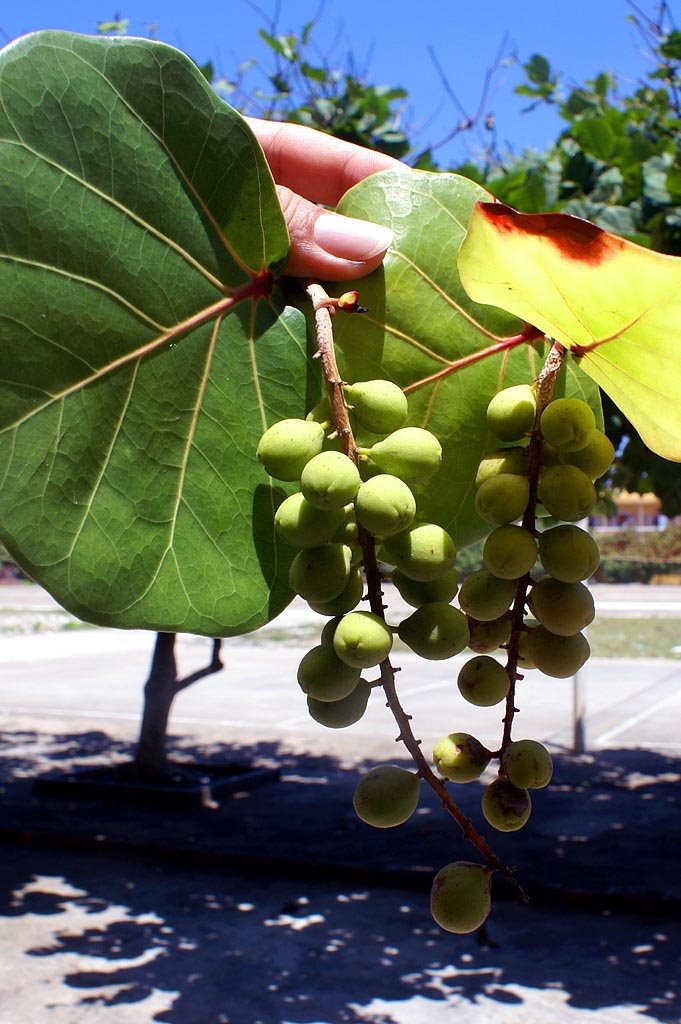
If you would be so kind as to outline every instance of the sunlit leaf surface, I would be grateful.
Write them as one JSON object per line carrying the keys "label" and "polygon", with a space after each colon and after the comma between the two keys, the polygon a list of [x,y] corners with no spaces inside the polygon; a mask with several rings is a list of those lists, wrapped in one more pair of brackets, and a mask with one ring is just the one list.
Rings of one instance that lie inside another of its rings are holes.
{"label": "sunlit leaf surface", "polygon": [[[408,391],[411,422],[431,428],[443,442],[444,462],[439,474],[419,498],[419,515],[448,527],[461,545],[472,541],[487,529],[473,509],[473,481],[482,453],[502,445],[486,430],[484,413],[491,396],[502,387],[532,380],[539,373],[546,344],[522,344],[448,375],[451,363],[521,333],[523,322],[506,313],[472,301],[461,286],[456,258],[475,202],[489,197],[478,185],[456,175],[406,171],[383,173],[370,178],[350,191],[339,208],[345,213],[391,226],[396,238],[382,269],[359,283],[360,302],[369,308],[368,314],[335,317],[335,332],[342,351],[343,373],[351,381],[386,375]],[[572,367],[559,383],[559,391],[581,395],[598,409],[597,388],[583,375]]]}
{"label": "sunlit leaf surface", "polygon": [[259,434],[276,418],[303,413],[309,369],[302,314],[270,299],[252,299],[230,306],[233,297],[282,267],[289,243],[270,175],[258,146],[240,117],[218,100],[197,69],[178,50],[147,40],[103,39],[47,31],[26,37],[6,48],[0,58],[0,534],[21,565],[74,613],[105,624],[228,635],[254,628],[281,610],[291,597],[285,579],[289,553],[280,550],[272,533],[272,508],[282,497],[253,458]]}
{"label": "sunlit leaf surface", "polygon": [[581,368],[606,391],[637,429],[647,445],[661,456],[681,462],[681,371],[678,355],[681,344],[681,259],[656,253],[606,232],[588,222],[561,214],[521,214],[501,204],[481,203],[474,211],[467,239],[461,249],[459,267],[466,290],[477,301],[501,307],[530,322],[565,345],[579,358]]}

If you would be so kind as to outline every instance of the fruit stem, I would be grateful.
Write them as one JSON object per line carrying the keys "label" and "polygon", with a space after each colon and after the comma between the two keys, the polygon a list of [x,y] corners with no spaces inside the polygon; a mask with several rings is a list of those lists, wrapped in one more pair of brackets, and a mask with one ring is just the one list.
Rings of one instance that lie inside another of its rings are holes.
{"label": "fruit stem", "polygon": [[442,369],[403,388],[405,394],[413,392],[429,384],[437,382],[456,372],[481,360],[515,347],[524,343],[529,343],[543,337],[543,333],[531,325],[526,325],[522,332],[516,335],[501,339],[496,343],[484,349],[477,351],[450,363]]}
{"label": "fruit stem", "polygon": [[[387,704],[397,724],[399,732],[396,741],[403,743],[414,761],[418,774],[438,796],[443,807],[458,824],[464,836],[478,851],[484,859],[490,871],[497,871],[509,879],[518,889],[521,899],[527,900],[526,895],[510,869],[502,863],[450,795],[445,783],[435,775],[421,749],[421,741],[417,739],[410,724],[411,716],[406,713],[398,698],[395,677],[397,670],[387,657],[380,665],[380,684],[383,688]],[[333,340],[332,318],[335,312],[322,286],[314,282],[307,282],[305,288],[313,306],[316,327],[317,349],[325,379],[335,426],[345,452],[358,466],[362,450],[356,445],[343,392],[343,383],[337,365]],[[373,536],[358,523],[358,537],[362,550],[369,605],[372,612],[385,622],[385,608],[383,601],[382,579],[377,559]]]}
{"label": "fruit stem", "polygon": [[[536,531],[536,509],[543,440],[540,428],[541,415],[551,400],[556,380],[567,354],[566,350],[559,342],[554,342],[549,352],[535,385],[536,411],[528,447],[527,475],[529,486],[529,501],[522,518],[522,527],[534,535]],[[524,629],[524,617],[528,591],[532,581],[529,572],[517,581],[514,599],[511,609],[511,634],[506,646],[507,656],[506,669],[510,683],[503,722],[504,726],[500,750],[494,754],[500,759],[499,775],[503,775],[502,760],[503,754],[510,743],[514,716],[517,710],[515,703],[516,683],[523,677],[518,673],[519,641]]]}

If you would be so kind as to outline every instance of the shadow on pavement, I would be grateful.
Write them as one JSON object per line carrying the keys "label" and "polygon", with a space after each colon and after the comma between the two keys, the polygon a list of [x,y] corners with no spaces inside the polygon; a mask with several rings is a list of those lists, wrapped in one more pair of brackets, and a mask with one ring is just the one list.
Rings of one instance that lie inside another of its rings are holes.
{"label": "shadow on pavement", "polygon": [[[4,969],[17,979],[23,975],[15,1019],[40,1019],[42,1004],[86,1008],[93,1023],[153,1020],[173,1024],[310,1024],[352,1021],[445,1024],[455,1007],[460,1019],[545,1024],[589,1018],[591,1024],[634,1024],[644,1018],[669,1024],[678,1022],[681,936],[678,895],[665,903],[660,880],[677,874],[679,839],[669,822],[678,817],[680,761],[639,751],[606,751],[589,758],[558,758],[554,784],[537,795],[532,827],[496,843],[537,897],[528,908],[503,899],[495,904],[486,939],[448,936],[434,927],[426,909],[430,871],[449,860],[471,857],[431,800],[403,829],[375,831],[356,821],[349,806],[356,773],[328,758],[296,757],[273,746],[201,749],[201,758],[244,757],[282,767],[282,782],[191,814],[60,800],[16,802],[23,781],[62,756],[87,762],[105,755],[125,756],[125,747],[98,733],[53,736],[27,732],[15,737],[4,759],[4,821],[18,821],[16,829],[5,827],[3,896],[0,911]],[[474,814],[481,787],[460,787]]]}

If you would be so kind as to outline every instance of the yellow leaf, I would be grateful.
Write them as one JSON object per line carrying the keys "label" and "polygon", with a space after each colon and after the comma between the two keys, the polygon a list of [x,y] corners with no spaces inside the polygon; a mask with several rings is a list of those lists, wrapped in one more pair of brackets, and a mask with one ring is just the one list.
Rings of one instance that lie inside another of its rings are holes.
{"label": "yellow leaf", "polygon": [[681,259],[654,252],[609,233],[584,220],[562,214],[522,214],[500,203],[478,203],[473,211],[467,236],[459,252],[459,271],[464,288],[475,302],[492,304],[518,316],[566,346],[580,362],[581,368],[597,382],[638,430],[646,445],[663,457],[681,462]]}

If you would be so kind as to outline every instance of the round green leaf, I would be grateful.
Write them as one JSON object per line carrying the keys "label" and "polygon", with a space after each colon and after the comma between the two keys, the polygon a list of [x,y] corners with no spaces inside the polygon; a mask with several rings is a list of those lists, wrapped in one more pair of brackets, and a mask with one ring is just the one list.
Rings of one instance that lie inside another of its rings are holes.
{"label": "round green leaf", "polygon": [[273,514],[285,491],[269,480],[254,458],[258,437],[275,419],[303,414],[310,370],[302,314],[283,305],[271,291],[271,275],[280,270],[288,253],[288,237],[269,170],[254,138],[242,118],[218,99],[192,62],[171,47],[147,40],[94,38],[44,31],[21,39],[0,53],[0,333],[0,536],[19,563],[77,616],[109,625],[228,635],[255,628],[279,612],[292,597],[286,580],[290,556],[274,536]]}
{"label": "round green leaf", "polygon": [[[340,212],[389,226],[396,236],[382,268],[359,283],[360,301],[369,313],[336,317],[334,330],[341,352],[341,371],[348,382],[385,376],[409,392],[409,422],[433,430],[443,445],[443,468],[418,496],[418,517],[439,523],[463,546],[489,531],[473,508],[474,480],[482,454],[501,445],[488,431],[484,413],[492,395],[501,388],[533,380],[539,374],[548,343],[526,344],[488,357],[451,373],[451,364],[523,331],[523,322],[496,308],[474,303],[463,290],[457,267],[457,256],[476,200],[491,198],[479,185],[457,175],[407,171],[378,173],[356,186],[341,200]],[[556,394],[575,393],[599,409],[598,389],[572,364],[561,377]]]}

